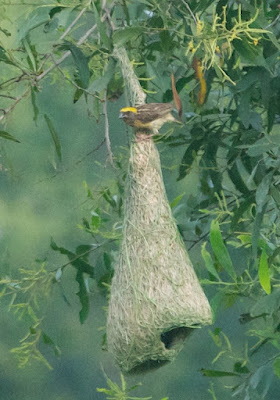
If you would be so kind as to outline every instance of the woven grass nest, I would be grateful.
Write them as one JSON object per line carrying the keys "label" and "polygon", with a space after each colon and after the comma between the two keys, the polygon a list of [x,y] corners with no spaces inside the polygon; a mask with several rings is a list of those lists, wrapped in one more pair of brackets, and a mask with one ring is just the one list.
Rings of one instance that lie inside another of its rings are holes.
{"label": "woven grass nest", "polygon": [[126,186],[123,237],[111,289],[107,326],[108,349],[113,355],[118,365],[124,373],[137,373],[151,370],[173,361],[183,346],[183,342],[193,328],[212,323],[212,316],[210,306],[198,280],[178,230],[167,199],[162,177],[159,155],[151,137],[138,134],[132,144]]}

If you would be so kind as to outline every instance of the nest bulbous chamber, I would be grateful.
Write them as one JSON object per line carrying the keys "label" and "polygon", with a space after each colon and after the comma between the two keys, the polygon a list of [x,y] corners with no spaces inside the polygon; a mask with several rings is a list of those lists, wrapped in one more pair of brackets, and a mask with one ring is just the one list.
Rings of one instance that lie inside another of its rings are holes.
{"label": "nest bulbous chamber", "polygon": [[107,324],[107,333],[108,349],[114,356],[122,371],[126,373],[135,373],[148,371],[159,367],[173,360],[182,348],[184,340],[194,328],[211,323],[212,319],[211,308],[198,280],[174,220],[166,195],[162,177],[159,155],[151,137],[137,135],[136,142],[132,143],[126,187],[123,234],[119,255],[112,282]]}

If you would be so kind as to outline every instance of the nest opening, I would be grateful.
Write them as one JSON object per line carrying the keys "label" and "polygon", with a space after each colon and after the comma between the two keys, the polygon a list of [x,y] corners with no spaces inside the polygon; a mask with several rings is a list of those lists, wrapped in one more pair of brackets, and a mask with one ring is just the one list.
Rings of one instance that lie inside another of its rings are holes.
{"label": "nest opening", "polygon": [[176,346],[181,345],[182,345],[185,340],[193,331],[195,327],[198,327],[198,324],[195,324],[190,327],[177,327],[173,328],[170,330],[163,333],[162,333],[160,338],[166,349],[169,350]]}

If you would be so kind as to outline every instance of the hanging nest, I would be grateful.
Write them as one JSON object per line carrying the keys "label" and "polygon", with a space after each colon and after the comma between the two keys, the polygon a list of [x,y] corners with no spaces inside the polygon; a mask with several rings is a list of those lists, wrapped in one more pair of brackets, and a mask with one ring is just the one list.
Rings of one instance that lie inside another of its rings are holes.
{"label": "hanging nest", "polygon": [[123,238],[112,284],[107,326],[108,349],[114,356],[122,371],[126,373],[136,373],[151,370],[175,359],[180,350],[187,335],[197,327],[211,323],[212,317],[210,306],[197,278],[172,214],[166,195],[162,177],[159,155],[151,137],[138,132],[132,144],[126,186],[123,232]]}

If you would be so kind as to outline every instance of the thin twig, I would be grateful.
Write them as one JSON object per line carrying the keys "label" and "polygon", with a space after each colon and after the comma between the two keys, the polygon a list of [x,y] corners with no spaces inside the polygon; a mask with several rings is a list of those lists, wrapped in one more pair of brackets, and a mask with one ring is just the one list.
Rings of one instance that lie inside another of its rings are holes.
{"label": "thin twig", "polygon": [[[38,82],[43,79],[47,75],[54,69],[64,61],[71,53],[70,51],[66,51],[60,59],[56,61],[54,61],[54,64],[34,79],[37,83]],[[15,107],[26,95],[30,93],[31,89],[29,87],[24,93],[23,95],[18,97],[13,105],[9,107],[4,110],[2,110],[3,114],[0,118],[0,122],[4,119],[5,115],[12,111]],[[79,45],[83,44],[87,39],[92,32],[96,29],[97,25],[95,24],[81,37],[77,43]]]}
{"label": "thin twig", "polygon": [[[64,169],[56,172],[56,173],[51,176],[47,178],[41,179],[36,182],[35,181],[35,185],[49,181],[55,178],[59,175],[63,173],[66,173],[71,170],[72,172],[73,168],[71,167]],[[99,143],[96,147],[91,150],[84,156],[80,159],[75,162],[74,164],[77,165],[83,162],[87,157],[100,149],[104,144],[106,140],[104,138],[101,143]]]}
{"label": "thin twig", "polygon": [[[67,35],[72,29],[82,16],[85,12],[87,9],[87,7],[84,7],[77,16],[72,22],[62,35],[59,37],[58,42],[59,42],[64,39]],[[39,71],[41,70],[43,66],[46,62],[53,54],[53,52],[52,52],[45,57],[40,66],[38,69]]]}
{"label": "thin twig", "polygon": [[111,144],[109,134],[109,123],[107,109],[107,92],[105,88],[104,93],[103,112],[104,113],[105,121],[105,135],[106,145],[108,153],[108,158],[111,165],[114,166],[113,154],[111,148]]}
{"label": "thin twig", "polygon": [[[67,58],[70,56],[71,52],[69,50],[65,52],[62,57],[54,62],[54,64],[47,69],[36,78],[36,80],[37,82],[44,78],[47,75],[54,69],[59,65]],[[77,43],[79,45],[83,44],[87,39],[92,32],[96,29],[97,25],[95,24],[86,32],[84,36],[81,37]]]}
{"label": "thin twig", "polygon": [[0,94],[0,97],[9,98],[7,99],[17,100],[17,98],[13,96],[2,94]]}
{"label": "thin twig", "polygon": [[106,141],[105,137],[99,145],[98,145],[93,149],[87,153],[86,154],[84,157],[74,163],[77,165],[83,162],[87,157],[101,148]]}
{"label": "thin twig", "polygon": [[98,249],[103,246],[113,242],[115,241],[115,239],[111,239],[107,241],[99,244],[93,245],[91,246],[93,247],[88,250],[87,250],[83,253],[76,256],[72,259],[70,260],[66,263],[52,271],[50,272],[55,272],[60,269],[62,270],[67,266],[78,260],[88,254]]}
{"label": "thin twig", "polygon": [[5,81],[0,84],[0,89],[3,89],[5,85],[6,86],[10,86],[12,84],[19,82],[25,78],[26,76],[26,74],[21,74],[21,75],[11,78]]}
{"label": "thin twig", "polygon": [[280,13],[272,22],[263,28],[265,30],[268,28],[273,26],[277,23],[280,18]]}
{"label": "thin twig", "polygon": [[21,100],[29,94],[31,89],[29,87],[24,93],[24,94],[16,98],[15,102],[9,107],[3,110],[1,110],[3,114],[0,117],[0,123],[3,120],[6,115],[7,114],[12,111]]}
{"label": "thin twig", "polygon": [[188,3],[184,0],[182,0],[182,2],[186,7],[194,20],[195,24],[197,24],[197,19],[191,9]]}
{"label": "thin twig", "polygon": [[[78,85],[78,84],[68,77],[66,75],[62,69],[58,64],[57,67],[57,68],[62,75],[65,80],[69,82],[78,89],[82,90],[85,93],[96,98],[100,101],[102,101],[100,97],[97,95]],[[52,56],[53,61],[55,62],[55,61]]]}
{"label": "thin twig", "polygon": [[61,36],[59,39],[59,41],[63,40],[72,29],[74,26],[82,16],[85,12],[87,9],[87,7],[84,7],[77,16],[72,22],[69,26]]}
{"label": "thin twig", "polygon": [[113,32],[114,31],[116,30],[116,27],[111,17],[110,12],[111,10],[106,7],[106,0],[103,0],[102,7],[102,11],[104,11],[105,15],[105,17],[109,23]]}

